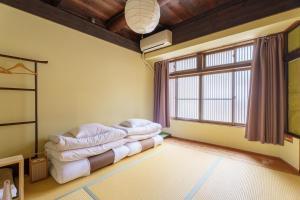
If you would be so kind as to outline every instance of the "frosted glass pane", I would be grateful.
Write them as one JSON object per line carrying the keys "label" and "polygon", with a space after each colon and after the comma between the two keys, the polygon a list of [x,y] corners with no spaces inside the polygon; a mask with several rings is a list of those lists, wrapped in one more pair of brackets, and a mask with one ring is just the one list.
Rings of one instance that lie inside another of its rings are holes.
{"label": "frosted glass pane", "polygon": [[247,113],[248,105],[249,93],[250,87],[250,83],[251,71],[249,70],[245,71],[243,71],[235,72],[235,113],[234,120],[235,118],[235,123],[244,124],[246,123]]}
{"label": "frosted glass pane", "polygon": [[253,59],[253,54],[254,46],[252,45],[248,45],[250,46],[244,46],[236,49],[236,62],[240,62],[249,61]]}
{"label": "frosted glass pane", "polygon": [[170,79],[169,82],[169,105],[170,115],[171,117],[175,117],[176,116],[175,113],[175,79]]}
{"label": "frosted glass pane", "polygon": [[178,106],[177,117],[181,118],[192,119],[198,119],[199,117],[199,76],[192,76],[190,77],[178,78],[177,82],[178,88],[178,102],[177,100]]}
{"label": "frosted glass pane", "polygon": [[202,95],[203,101],[202,108],[203,120],[213,121],[228,122],[232,121],[232,72],[223,73],[204,75],[202,81]]}
{"label": "frosted glass pane", "polygon": [[217,53],[209,54],[205,56],[206,67],[211,67],[220,65],[224,65],[234,63],[234,50],[228,50],[226,51],[219,52]]}

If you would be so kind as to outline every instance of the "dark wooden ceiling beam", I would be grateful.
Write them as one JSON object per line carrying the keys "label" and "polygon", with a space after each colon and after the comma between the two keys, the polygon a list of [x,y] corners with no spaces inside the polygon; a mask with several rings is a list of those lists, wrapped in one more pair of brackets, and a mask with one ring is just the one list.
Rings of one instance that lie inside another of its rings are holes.
{"label": "dark wooden ceiling beam", "polygon": [[107,19],[106,26],[108,29],[109,30],[113,32],[117,32],[121,30],[123,27],[127,25],[126,22],[124,14],[124,11],[122,11],[118,13],[112,17],[108,20]]}
{"label": "dark wooden ceiling beam", "polygon": [[224,30],[236,26],[249,22],[285,11],[300,7],[300,0],[233,0],[233,1],[197,16],[178,24],[171,28],[173,33],[173,44],[177,44],[183,42],[193,39],[219,31]]}
{"label": "dark wooden ceiling beam", "polygon": [[62,0],[42,0],[42,1],[47,3],[51,5],[56,7],[60,4]]}
{"label": "dark wooden ceiling beam", "polygon": [[79,31],[90,35],[107,41],[134,51],[140,52],[139,43],[133,41],[129,39],[123,37],[104,28],[98,26],[94,24],[90,23],[85,20],[50,5],[39,0],[0,0],[0,2],[7,5],[18,9],[35,15],[49,20]]}
{"label": "dark wooden ceiling beam", "polygon": [[[74,5],[79,5],[81,4],[76,4],[76,0],[75,1],[71,0],[44,0],[43,1],[48,3],[51,5],[55,6],[64,11],[81,18],[99,26],[106,28],[103,20],[99,19],[99,17],[95,17],[85,16],[77,12],[76,12],[69,8],[70,7],[70,3]],[[83,13],[86,12],[87,12],[87,6],[81,6],[80,9]],[[59,1],[59,3],[54,3],[52,2],[57,2]],[[66,4],[67,2],[67,6]],[[94,14],[93,16],[95,16]]]}
{"label": "dark wooden ceiling beam", "polygon": [[[60,6],[59,7],[63,9],[67,8],[69,10],[74,10],[74,8],[78,8],[76,9],[79,10],[83,13],[88,13],[89,16],[92,16],[98,19],[104,20],[108,18],[108,17],[107,13],[103,12],[104,11],[95,5],[90,3],[87,3],[81,0],[63,0],[60,4]],[[87,2],[89,2],[88,0]]]}

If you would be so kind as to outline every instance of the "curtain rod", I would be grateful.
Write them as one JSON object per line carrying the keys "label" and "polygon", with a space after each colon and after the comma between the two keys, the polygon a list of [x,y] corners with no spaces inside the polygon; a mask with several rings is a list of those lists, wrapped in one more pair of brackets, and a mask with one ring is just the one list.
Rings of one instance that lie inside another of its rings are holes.
{"label": "curtain rod", "polygon": [[37,63],[42,63],[47,64],[48,62],[49,61],[44,61],[36,60],[27,58],[12,56],[10,55],[0,54],[0,57],[3,57],[13,59],[21,60]]}

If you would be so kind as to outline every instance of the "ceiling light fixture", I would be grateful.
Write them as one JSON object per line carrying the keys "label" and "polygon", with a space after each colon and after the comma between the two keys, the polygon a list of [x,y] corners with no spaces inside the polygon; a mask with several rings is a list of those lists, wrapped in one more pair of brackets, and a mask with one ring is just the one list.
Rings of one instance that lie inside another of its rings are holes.
{"label": "ceiling light fixture", "polygon": [[155,29],[159,22],[160,16],[160,7],[157,1],[158,0],[129,0],[126,2],[125,9],[125,18],[128,26],[135,32],[140,34],[144,34],[152,32]]}

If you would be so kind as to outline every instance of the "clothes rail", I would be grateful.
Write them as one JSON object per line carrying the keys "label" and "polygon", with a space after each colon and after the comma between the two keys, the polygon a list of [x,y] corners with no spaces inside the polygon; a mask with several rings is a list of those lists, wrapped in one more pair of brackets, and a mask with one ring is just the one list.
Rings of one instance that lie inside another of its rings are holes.
{"label": "clothes rail", "polygon": [[11,56],[11,55],[0,54],[0,57],[3,57],[13,59],[27,61],[36,63],[40,63],[47,64],[48,62],[49,61],[44,61],[31,59],[22,57]]}
{"label": "clothes rail", "polygon": [[0,123],[0,127],[7,126],[11,126],[29,124],[35,124],[34,135],[35,141],[34,150],[35,154],[39,152],[38,149],[38,138],[39,140],[38,133],[38,124],[39,126],[38,119],[38,64],[46,64],[49,62],[47,61],[38,60],[27,58],[14,56],[2,54],[0,54],[0,57],[17,60],[20,60],[34,63],[34,74],[35,72],[34,81],[34,88],[25,88],[5,87],[0,87],[0,91],[17,91],[30,92],[34,92],[34,103],[35,101],[34,110],[34,120],[28,121],[21,121],[5,123]]}

